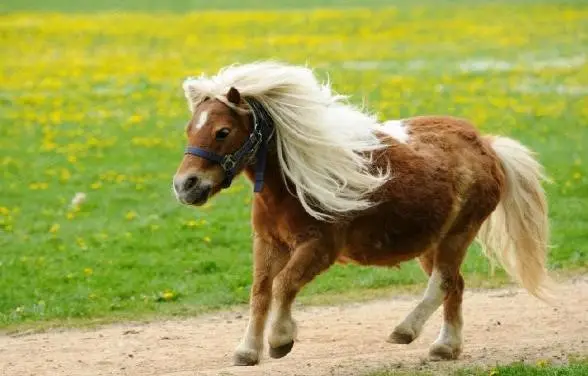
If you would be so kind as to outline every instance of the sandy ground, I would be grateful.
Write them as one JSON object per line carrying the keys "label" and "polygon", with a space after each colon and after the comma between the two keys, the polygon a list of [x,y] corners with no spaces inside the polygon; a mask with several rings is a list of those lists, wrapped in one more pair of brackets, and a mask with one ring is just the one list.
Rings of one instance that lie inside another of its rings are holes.
{"label": "sandy ground", "polygon": [[298,340],[288,357],[277,360],[264,356],[261,365],[253,367],[231,367],[232,353],[246,327],[246,313],[242,308],[186,320],[155,322],[144,324],[118,324],[94,330],[69,330],[27,335],[0,336],[0,374],[13,376],[36,375],[168,375],[180,376],[213,375],[362,375],[369,371],[386,367],[402,369],[425,369],[441,375],[453,368],[469,365],[491,365],[521,360],[530,361],[542,360],[565,361],[568,355],[588,355],[588,278],[583,277],[561,284],[556,305],[549,306],[517,288],[467,292],[464,298],[464,352],[458,361],[435,363],[426,361],[428,346],[435,340],[441,321],[441,309],[431,318],[421,336],[410,345],[395,345],[384,342],[392,329],[417,302],[417,296],[392,297],[386,300],[326,307],[297,307],[295,315],[299,324]]}

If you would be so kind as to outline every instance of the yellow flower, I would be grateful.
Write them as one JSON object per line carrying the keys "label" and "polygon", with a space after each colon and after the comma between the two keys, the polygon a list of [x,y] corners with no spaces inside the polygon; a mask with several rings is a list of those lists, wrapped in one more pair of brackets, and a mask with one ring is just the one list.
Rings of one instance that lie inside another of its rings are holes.
{"label": "yellow flower", "polygon": [[60,181],[65,182],[69,180],[71,178],[71,174],[68,169],[62,168],[60,171]]}
{"label": "yellow flower", "polygon": [[132,115],[129,119],[129,122],[133,124],[135,124],[141,122],[143,119],[141,115],[135,114],[136,115]]}
{"label": "yellow flower", "polygon": [[79,247],[83,250],[87,250],[88,248],[87,244],[86,244],[84,239],[80,237],[78,237],[77,239],[76,237],[76,242]]}
{"label": "yellow flower", "polygon": [[93,273],[93,269],[88,267],[87,268],[83,268],[85,269],[83,270],[85,275],[87,276],[91,276]]}
{"label": "yellow flower", "polygon": [[134,211],[130,211],[125,214],[125,218],[130,221],[130,220],[134,220],[137,216],[137,213]]}
{"label": "yellow flower", "polygon": [[164,293],[163,291],[162,298],[167,301],[168,301],[172,300],[175,296],[175,293],[172,291],[165,291]]}
{"label": "yellow flower", "polygon": [[211,242],[211,238],[209,236],[205,236],[203,239],[204,242],[209,243]]}
{"label": "yellow flower", "polygon": [[7,216],[10,212],[8,208],[4,207],[0,207],[0,215]]}
{"label": "yellow flower", "polygon": [[549,365],[550,363],[550,361],[546,359],[541,359],[537,361],[536,364],[538,367],[543,368]]}
{"label": "yellow flower", "polygon": [[194,227],[198,226],[198,221],[194,220],[190,220],[185,223],[185,225],[188,227]]}
{"label": "yellow flower", "polygon": [[34,190],[46,190],[48,187],[48,183],[44,182],[40,182],[38,183],[33,183],[29,184],[29,189]]}
{"label": "yellow flower", "polygon": [[102,187],[102,183],[100,182],[95,182],[91,184],[91,188],[95,190],[100,189]]}
{"label": "yellow flower", "polygon": [[54,224],[50,227],[49,232],[50,233],[54,234],[58,232],[60,228],[60,224],[56,223]]}

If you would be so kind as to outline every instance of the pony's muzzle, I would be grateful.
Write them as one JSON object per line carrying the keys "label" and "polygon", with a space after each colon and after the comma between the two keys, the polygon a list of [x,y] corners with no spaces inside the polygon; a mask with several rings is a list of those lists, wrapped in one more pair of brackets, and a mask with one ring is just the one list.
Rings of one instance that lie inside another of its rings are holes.
{"label": "pony's muzzle", "polygon": [[202,180],[195,174],[187,174],[180,176],[176,175],[173,180],[174,191],[178,200],[184,204],[195,205],[201,205],[207,201],[212,188],[211,184]]}

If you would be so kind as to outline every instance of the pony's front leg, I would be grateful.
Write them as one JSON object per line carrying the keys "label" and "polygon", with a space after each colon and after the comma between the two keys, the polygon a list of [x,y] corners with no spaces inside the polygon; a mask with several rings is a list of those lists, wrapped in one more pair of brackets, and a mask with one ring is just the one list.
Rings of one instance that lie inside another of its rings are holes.
{"label": "pony's front leg", "polygon": [[288,354],[292,349],[296,333],[296,324],[292,317],[291,309],[294,299],[303,286],[334,263],[336,257],[333,247],[328,242],[317,239],[305,241],[295,249],[290,260],[284,268],[276,277],[273,284],[273,295],[274,299],[273,318],[268,339],[270,356],[274,358],[280,358]]}
{"label": "pony's front leg", "polygon": [[270,305],[272,292],[272,282],[277,273],[282,269],[289,259],[289,253],[278,248],[256,236],[253,244],[254,262],[253,284],[252,284],[250,300],[250,317],[245,334],[234,355],[234,365],[254,365],[258,363],[263,347],[263,337],[265,325]]}

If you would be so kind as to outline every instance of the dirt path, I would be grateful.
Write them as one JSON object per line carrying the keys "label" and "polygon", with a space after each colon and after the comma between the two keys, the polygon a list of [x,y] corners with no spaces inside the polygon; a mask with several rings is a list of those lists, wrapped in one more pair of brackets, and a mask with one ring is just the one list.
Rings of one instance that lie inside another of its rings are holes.
{"label": "dirt path", "polygon": [[214,375],[361,375],[370,370],[386,367],[434,369],[440,374],[449,367],[510,362],[522,359],[532,361],[540,359],[563,360],[570,354],[588,354],[588,278],[577,278],[562,285],[558,293],[561,303],[556,306],[547,306],[518,289],[510,289],[468,292],[464,298],[465,350],[458,362],[431,363],[425,360],[428,346],[436,337],[440,324],[440,310],[431,318],[420,338],[410,345],[392,345],[384,341],[391,330],[415,304],[419,297],[399,297],[366,303],[348,304],[339,306],[298,308],[296,314],[299,324],[299,339],[290,355],[278,361],[264,357],[260,366],[240,368],[230,366],[232,353],[246,325],[246,318],[242,309],[186,320],[108,326],[97,330],[73,330],[0,338],[0,374],[13,376],[36,375],[171,375],[175,376]]}

